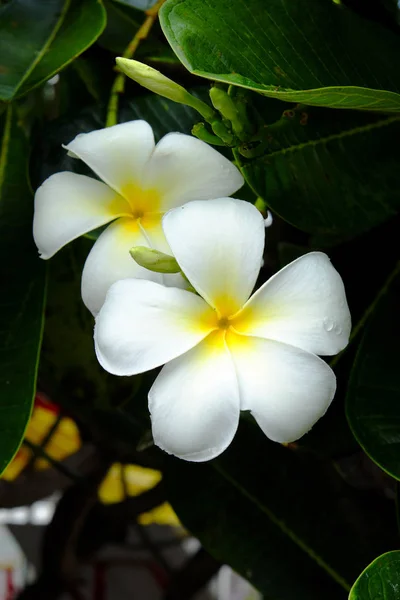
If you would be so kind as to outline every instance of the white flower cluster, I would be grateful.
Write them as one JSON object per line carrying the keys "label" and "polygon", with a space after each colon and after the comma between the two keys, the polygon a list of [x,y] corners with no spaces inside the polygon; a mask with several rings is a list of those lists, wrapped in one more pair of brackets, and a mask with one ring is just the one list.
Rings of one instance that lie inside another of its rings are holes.
{"label": "white flower cluster", "polygon": [[[135,121],[77,136],[66,148],[73,156],[84,161],[101,180],[66,172],[54,174],[37,191],[35,199],[34,237],[42,258],[50,258],[64,245],[83,234],[112,221],[96,241],[86,261],[82,277],[82,299],[96,317],[95,346],[99,363],[112,374],[133,375],[164,365],[150,391],[149,400],[154,441],[161,449],[187,460],[204,462],[221,454],[234,438],[241,410],[249,410],[267,436],[278,442],[291,442],[303,436],[326,411],[335,395],[336,383],[333,371],[318,355],[335,355],[348,344],[351,322],[343,282],[326,255],[317,251],[306,254],[281,270],[251,295],[261,267],[265,236],[265,224],[262,215],[252,204],[229,197],[243,185],[243,178],[235,165],[198,138],[171,132],[156,145],[151,127],[145,121]],[[135,263],[129,252],[133,246],[149,247],[174,256],[182,273],[164,274],[148,270]]]}

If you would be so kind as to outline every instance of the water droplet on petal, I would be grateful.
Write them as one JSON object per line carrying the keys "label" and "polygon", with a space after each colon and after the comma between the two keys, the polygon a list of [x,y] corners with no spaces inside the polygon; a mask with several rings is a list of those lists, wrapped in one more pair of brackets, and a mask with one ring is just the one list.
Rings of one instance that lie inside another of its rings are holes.
{"label": "water droplet on petal", "polygon": [[334,330],[337,335],[340,335],[342,332],[342,327],[339,325],[337,325]]}
{"label": "water droplet on petal", "polygon": [[323,320],[323,325],[324,329],[328,332],[332,331],[334,329],[335,325],[334,320],[333,322],[331,318],[325,317]]}

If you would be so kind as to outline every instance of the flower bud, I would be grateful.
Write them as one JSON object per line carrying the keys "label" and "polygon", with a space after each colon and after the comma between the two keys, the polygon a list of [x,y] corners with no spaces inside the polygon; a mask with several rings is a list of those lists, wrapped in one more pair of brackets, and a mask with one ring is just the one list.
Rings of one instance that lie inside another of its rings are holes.
{"label": "flower bud", "polygon": [[119,68],[123,73],[147,89],[159,95],[167,98],[178,103],[184,104],[195,109],[207,120],[214,118],[214,112],[212,108],[197,98],[193,96],[184,88],[167,77],[157,70],[136,60],[129,59],[118,57],[116,61]]}
{"label": "flower bud", "polygon": [[151,271],[161,273],[179,273],[181,270],[175,258],[169,255],[154,249],[142,246],[136,246],[130,249],[130,254],[137,264]]}

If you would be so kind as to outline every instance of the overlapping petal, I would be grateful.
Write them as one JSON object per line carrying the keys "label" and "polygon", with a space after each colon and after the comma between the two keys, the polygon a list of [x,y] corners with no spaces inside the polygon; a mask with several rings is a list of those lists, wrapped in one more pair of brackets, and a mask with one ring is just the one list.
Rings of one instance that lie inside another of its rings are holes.
{"label": "overlapping petal", "polygon": [[210,333],[213,328],[212,311],[202,299],[193,293],[175,288],[168,288],[150,281],[133,279],[126,279],[116,283],[110,288],[105,302],[97,317],[94,336],[97,357],[101,365],[109,372],[118,375],[131,375],[146,371],[161,365],[177,357],[191,349]]}
{"label": "overlapping petal", "polygon": [[334,373],[324,361],[315,355],[289,345],[270,340],[233,334],[229,332],[227,336],[227,343],[235,365],[239,385],[242,410],[250,410],[263,431],[271,440],[283,443],[296,440],[308,432],[318,419],[324,415],[332,400],[336,389],[336,381]]}
{"label": "overlapping petal", "polygon": [[139,266],[130,256],[129,251],[134,245],[148,246],[148,242],[137,221],[131,218],[121,218],[113,223],[99,236],[87,258],[83,269],[81,287],[82,299],[93,315],[97,314],[104,302],[106,294],[110,286],[118,280],[130,278],[147,279],[161,283],[163,279],[161,274],[151,272]]}
{"label": "overlapping petal", "polygon": [[221,198],[208,202],[192,202],[170,211],[163,217],[163,228],[168,242],[181,268],[193,286],[209,304],[218,310],[222,316],[229,316],[241,308],[248,298],[255,284],[261,265],[265,234],[264,222],[260,213],[249,203],[231,198]]}
{"label": "overlapping petal", "polygon": [[151,414],[154,442],[162,449],[183,459],[198,462],[212,459],[225,450],[232,440],[237,429],[240,411],[238,387],[233,363],[225,345],[221,331],[212,334],[193,349],[164,366],[149,393],[149,406]]}
{"label": "overlapping petal", "polygon": [[139,186],[144,168],[155,147],[153,134],[151,126],[144,120],[136,120],[84,134],[80,134],[64,147],[82,160],[108,185],[123,196],[132,185]]}
{"label": "overlapping petal", "polygon": [[331,263],[328,256],[319,252],[312,252],[301,257],[288,265],[269,280],[251,297],[235,324],[235,328],[243,334],[272,339],[296,346],[319,355],[334,355],[347,345],[351,328],[351,319],[342,279]]}
{"label": "overlapping petal", "polygon": [[170,133],[160,140],[144,170],[142,182],[144,189],[150,189],[155,187],[161,196],[161,211],[165,211],[183,204],[192,200],[205,200],[227,196],[237,191],[243,185],[244,181],[240,171],[225,157],[206,143],[194,137],[178,133]]}
{"label": "overlapping petal", "polygon": [[51,257],[66,244],[74,239],[123,215],[129,214],[130,210],[127,201],[101,182],[89,177],[67,172],[61,172],[50,177],[40,186],[35,195],[35,209],[33,225],[33,236],[42,258],[47,259]]}

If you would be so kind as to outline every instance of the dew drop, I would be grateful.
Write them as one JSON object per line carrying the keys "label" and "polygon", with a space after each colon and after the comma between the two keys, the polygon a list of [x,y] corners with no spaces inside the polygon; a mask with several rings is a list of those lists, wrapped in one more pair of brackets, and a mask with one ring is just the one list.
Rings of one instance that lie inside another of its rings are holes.
{"label": "dew drop", "polygon": [[329,332],[333,330],[335,326],[335,324],[330,318],[326,317],[323,320],[323,326],[326,331]]}
{"label": "dew drop", "polygon": [[337,325],[334,329],[335,333],[338,335],[340,335],[342,332],[342,327],[339,325]]}

